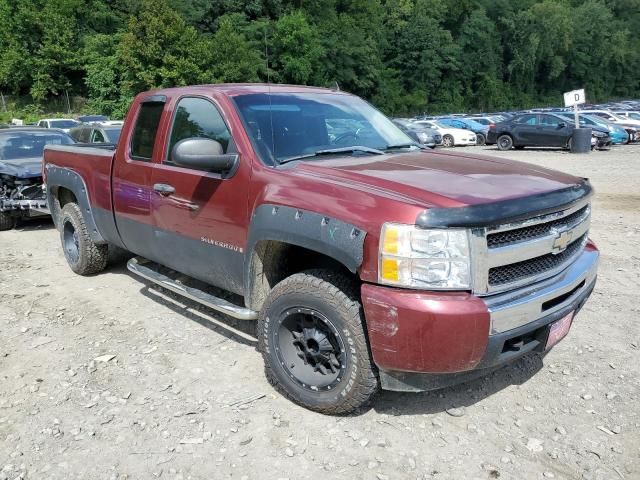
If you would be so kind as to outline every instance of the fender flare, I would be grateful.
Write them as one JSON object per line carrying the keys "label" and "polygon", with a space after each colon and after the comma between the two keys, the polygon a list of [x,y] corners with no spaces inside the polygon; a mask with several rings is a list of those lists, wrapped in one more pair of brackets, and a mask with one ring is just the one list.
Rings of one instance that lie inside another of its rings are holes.
{"label": "fender flare", "polygon": [[70,190],[75,196],[77,200],[88,229],[92,241],[98,244],[102,244],[107,243],[97,226],[91,207],[88,195],[88,190],[84,181],[80,174],[68,168],[55,166],[47,163],[45,166],[46,172],[47,202],[55,224],[57,219],[55,217],[58,210],[58,205],[55,191],[60,187]]}
{"label": "fender flare", "polygon": [[251,260],[257,243],[265,240],[276,241],[305,248],[314,251],[332,258],[346,267],[350,272],[355,273],[362,263],[363,259],[363,248],[366,232],[353,225],[334,218],[330,216],[291,207],[268,204],[263,204],[254,211],[250,227],[246,249],[244,272],[245,290],[248,294],[251,290]]}

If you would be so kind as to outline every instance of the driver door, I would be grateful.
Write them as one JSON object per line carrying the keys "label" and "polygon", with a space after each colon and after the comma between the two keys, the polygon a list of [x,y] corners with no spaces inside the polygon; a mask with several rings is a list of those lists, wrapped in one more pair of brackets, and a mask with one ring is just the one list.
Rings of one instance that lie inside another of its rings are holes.
{"label": "driver door", "polygon": [[151,183],[152,187],[151,207],[154,238],[153,247],[153,258],[164,265],[212,285],[238,293],[243,292],[243,278],[244,250],[248,224],[248,189],[250,177],[250,164],[239,159],[238,168],[227,177],[212,172],[179,166],[172,161],[172,149],[182,139],[202,137],[216,140],[222,145],[224,153],[238,153],[232,135],[213,98],[187,96],[173,100],[171,125],[167,136],[165,150],[159,163],[154,164]]}

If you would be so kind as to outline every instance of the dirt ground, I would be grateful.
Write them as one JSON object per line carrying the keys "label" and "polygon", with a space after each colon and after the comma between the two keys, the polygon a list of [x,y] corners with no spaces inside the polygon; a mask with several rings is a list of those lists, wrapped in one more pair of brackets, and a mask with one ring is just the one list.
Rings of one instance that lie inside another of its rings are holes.
{"label": "dirt ground", "polygon": [[280,397],[265,380],[252,324],[236,322],[151,288],[129,274],[122,263],[93,278],[74,276],[64,261],[57,233],[49,221],[33,222],[0,234],[0,479],[298,479],[315,477],[329,479],[640,479],[640,310],[637,293],[640,279],[640,146],[626,146],[582,156],[556,151],[499,152],[486,146],[458,150],[504,156],[589,177],[597,191],[593,206],[592,236],[602,251],[599,280],[594,294],[576,320],[568,337],[544,358],[529,357],[473,383],[424,394],[381,393],[369,408],[348,417],[329,417],[307,411]]}

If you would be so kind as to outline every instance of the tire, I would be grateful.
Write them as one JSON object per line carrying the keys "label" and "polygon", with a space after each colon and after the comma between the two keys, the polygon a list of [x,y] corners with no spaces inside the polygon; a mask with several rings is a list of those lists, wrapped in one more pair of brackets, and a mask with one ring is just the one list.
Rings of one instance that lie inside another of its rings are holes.
{"label": "tire", "polygon": [[448,148],[452,147],[456,144],[452,135],[447,134],[443,136],[442,142],[442,146]]}
{"label": "tire", "polygon": [[499,150],[504,151],[510,150],[513,146],[513,139],[508,135],[502,135],[498,137],[497,142],[497,146]]}
{"label": "tire", "polygon": [[477,138],[476,143],[477,145],[484,146],[486,143],[486,137],[482,134],[477,134],[476,137]]}
{"label": "tire", "polygon": [[93,242],[89,234],[80,209],[78,205],[74,203],[68,203],[63,207],[60,217],[60,233],[63,251],[68,264],[73,271],[80,275],[91,275],[100,272],[105,269],[108,261],[108,244],[99,245]]}
{"label": "tire", "polygon": [[365,405],[379,389],[377,371],[372,361],[365,333],[364,319],[356,288],[351,279],[337,272],[326,270],[310,270],[290,276],[275,286],[268,296],[259,317],[258,326],[259,348],[264,358],[266,377],[275,388],[292,401],[310,410],[326,414],[345,414]]}
{"label": "tire", "polygon": [[0,231],[4,231],[13,229],[16,223],[16,221],[15,217],[14,217],[9,214],[5,212],[0,212]]}

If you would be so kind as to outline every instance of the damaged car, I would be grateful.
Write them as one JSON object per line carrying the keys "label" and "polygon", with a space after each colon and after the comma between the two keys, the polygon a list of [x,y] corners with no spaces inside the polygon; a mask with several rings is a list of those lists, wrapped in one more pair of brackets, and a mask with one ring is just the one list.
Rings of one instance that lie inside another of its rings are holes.
{"label": "damaged car", "polygon": [[75,143],[73,139],[61,130],[36,128],[16,128],[0,130],[0,230],[8,230],[13,228],[19,219],[45,215],[49,214],[43,189],[42,172],[42,158],[45,145],[69,145]]}

